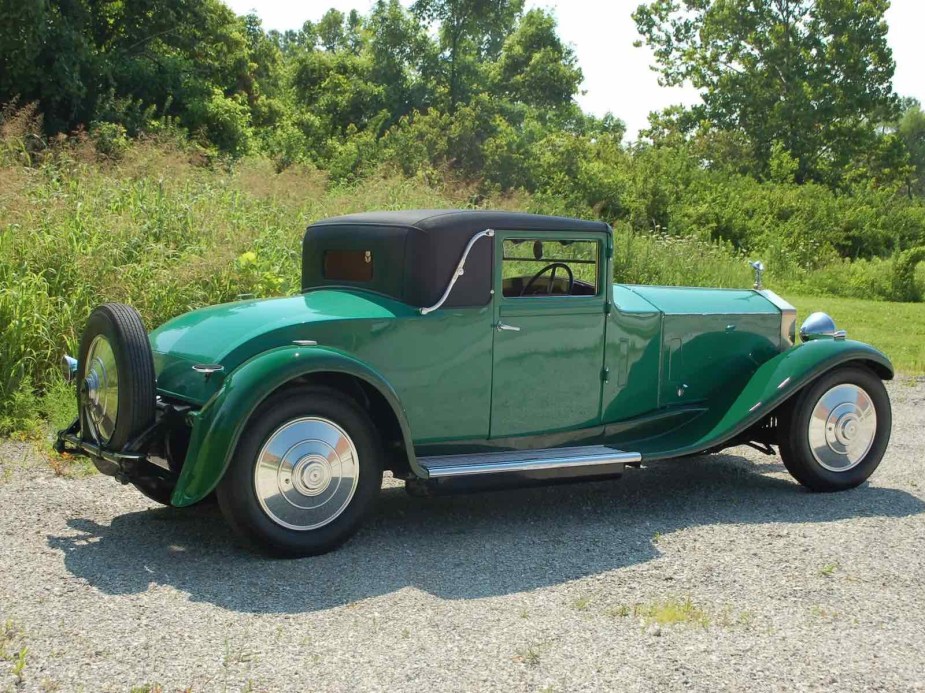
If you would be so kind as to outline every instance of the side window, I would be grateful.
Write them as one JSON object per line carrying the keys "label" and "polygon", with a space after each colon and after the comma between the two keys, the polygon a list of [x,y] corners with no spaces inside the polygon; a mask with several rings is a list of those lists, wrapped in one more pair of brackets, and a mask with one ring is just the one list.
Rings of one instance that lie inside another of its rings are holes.
{"label": "side window", "polygon": [[502,295],[509,298],[557,296],[593,296],[598,293],[599,275],[600,242],[587,240],[574,240],[538,239],[526,237],[522,239],[507,239],[503,240],[502,279]]}

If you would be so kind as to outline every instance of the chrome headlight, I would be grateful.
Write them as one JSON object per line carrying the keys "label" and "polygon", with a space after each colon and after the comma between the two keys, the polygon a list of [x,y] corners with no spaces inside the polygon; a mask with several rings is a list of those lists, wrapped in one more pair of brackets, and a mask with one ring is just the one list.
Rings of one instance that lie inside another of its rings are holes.
{"label": "chrome headlight", "polygon": [[800,337],[802,342],[806,342],[823,338],[844,339],[846,335],[845,331],[837,329],[834,320],[827,314],[823,312],[814,312],[806,318],[800,329]]}

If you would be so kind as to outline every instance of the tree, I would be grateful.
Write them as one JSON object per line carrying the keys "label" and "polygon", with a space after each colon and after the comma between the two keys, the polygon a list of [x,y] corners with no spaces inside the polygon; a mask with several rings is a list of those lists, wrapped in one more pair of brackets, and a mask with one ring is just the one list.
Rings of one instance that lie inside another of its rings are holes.
{"label": "tree", "polygon": [[368,39],[367,49],[371,60],[370,79],[385,89],[385,105],[390,115],[387,125],[391,126],[403,116],[415,110],[424,110],[432,102],[436,54],[433,44],[417,17],[404,9],[398,0],[377,0],[366,23]]}
{"label": "tree", "polygon": [[905,100],[903,113],[896,126],[896,133],[902,141],[907,152],[913,172],[907,182],[909,195],[925,195],[925,115],[918,101],[911,99]]}
{"label": "tree", "polygon": [[412,11],[425,22],[439,22],[440,49],[447,68],[447,93],[448,109],[453,112],[457,105],[479,90],[474,86],[483,71],[482,64],[497,59],[506,38],[514,29],[523,9],[524,0],[417,0],[412,6]]}
{"label": "tree", "polygon": [[82,3],[21,2],[17,0],[0,0],[0,104],[18,98],[22,104],[39,100],[46,128],[53,132],[68,128],[79,122],[85,122],[93,112],[89,105],[95,101],[97,91],[93,76],[98,70],[96,48],[87,36],[92,17]]}
{"label": "tree", "polygon": [[556,32],[556,20],[541,9],[535,9],[526,13],[515,30],[505,42],[497,66],[497,89],[503,96],[528,105],[543,109],[560,109],[572,103],[572,98],[583,78],[573,51],[563,44]]}
{"label": "tree", "polygon": [[875,125],[892,117],[896,102],[891,83],[895,63],[886,41],[887,25],[884,16],[889,0],[655,0],[637,8],[633,15],[639,31],[654,52],[662,84],[673,85],[689,82],[702,91],[703,105],[696,108],[694,121],[708,121],[710,128],[743,133],[750,142],[753,172],[766,177],[777,143],[796,161],[796,181],[817,180],[836,184],[845,166],[875,138]]}

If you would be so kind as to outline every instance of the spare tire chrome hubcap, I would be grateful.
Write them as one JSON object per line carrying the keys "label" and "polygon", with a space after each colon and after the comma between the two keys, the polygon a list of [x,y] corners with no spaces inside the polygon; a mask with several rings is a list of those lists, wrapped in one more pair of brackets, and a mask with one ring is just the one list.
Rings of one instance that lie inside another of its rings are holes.
{"label": "spare tire chrome hubcap", "polygon": [[259,452],[254,472],[254,483],[257,499],[267,516],[275,523],[290,529],[302,531],[315,529],[328,524],[342,514],[352,499],[357,487],[359,478],[359,464],[357,451],[349,435],[333,421],[319,417],[304,417],[287,422],[273,432]]}
{"label": "spare tire chrome hubcap", "polygon": [[112,437],[115,430],[119,405],[118,374],[114,354],[110,344],[104,336],[98,335],[93,339],[87,354],[86,374],[81,387],[81,399],[88,418],[93,437],[100,443],[107,443]]}
{"label": "spare tire chrome hubcap", "polygon": [[876,434],[877,418],[874,404],[866,391],[854,384],[842,384],[829,389],[817,402],[812,412],[809,425],[809,446],[816,461],[825,469],[835,472],[842,472],[852,469],[862,461],[870,450]]}

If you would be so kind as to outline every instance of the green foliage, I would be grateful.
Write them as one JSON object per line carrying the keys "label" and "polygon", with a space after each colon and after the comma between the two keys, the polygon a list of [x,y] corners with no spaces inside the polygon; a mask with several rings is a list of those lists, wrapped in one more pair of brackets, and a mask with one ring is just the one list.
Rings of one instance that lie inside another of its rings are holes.
{"label": "green foliage", "polygon": [[198,124],[199,130],[207,141],[212,142],[221,149],[235,156],[242,156],[248,152],[253,134],[251,128],[251,115],[245,99],[238,95],[228,97],[215,87],[208,97],[191,103],[190,114],[192,121]]}
{"label": "green foliage", "polygon": [[102,122],[91,125],[91,133],[96,151],[102,155],[114,159],[120,159],[128,149],[130,144],[125,127],[118,123]]}
{"label": "green foliage", "polygon": [[920,246],[899,253],[893,261],[893,267],[891,293],[891,299],[901,301],[921,301],[923,297],[923,288],[921,283],[916,280],[916,269],[919,264],[925,262],[925,246]]}
{"label": "green foliage", "polygon": [[543,10],[535,9],[526,13],[516,29],[505,41],[496,70],[497,91],[513,101],[541,108],[553,109],[569,103],[572,95],[576,93],[583,77],[572,50],[564,45],[556,32],[556,21]]}
{"label": "green foliage", "polygon": [[895,127],[896,133],[901,140],[908,154],[910,167],[908,171],[906,183],[909,196],[925,194],[925,116],[919,103],[914,100],[907,100],[903,113]]}
{"label": "green foliage", "polygon": [[7,436],[13,434],[24,437],[33,437],[38,435],[42,428],[42,424],[40,416],[41,408],[41,400],[35,391],[30,377],[25,376],[16,385],[12,391],[0,392],[0,436]]}
{"label": "green foliage", "polygon": [[896,102],[891,83],[894,65],[886,37],[888,0],[845,2],[841,0],[791,0],[783,3],[769,0],[683,0],[656,0],[640,6],[633,15],[640,33],[653,50],[663,82],[672,85],[689,82],[701,91],[703,104],[692,110],[694,117],[685,126],[745,135],[750,172],[760,176],[769,176],[775,146],[781,147],[796,161],[795,181],[839,182],[848,166],[876,140],[875,125],[893,114]]}
{"label": "green foliage", "polygon": [[439,23],[439,63],[436,75],[440,103],[444,109],[453,112],[459,103],[465,102],[484,88],[486,75],[483,64],[497,59],[506,38],[514,31],[523,9],[524,0],[417,0],[412,6],[413,13],[424,21]]}

